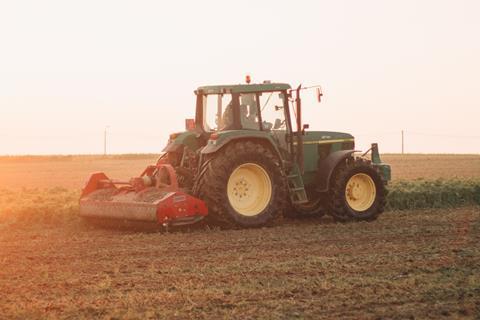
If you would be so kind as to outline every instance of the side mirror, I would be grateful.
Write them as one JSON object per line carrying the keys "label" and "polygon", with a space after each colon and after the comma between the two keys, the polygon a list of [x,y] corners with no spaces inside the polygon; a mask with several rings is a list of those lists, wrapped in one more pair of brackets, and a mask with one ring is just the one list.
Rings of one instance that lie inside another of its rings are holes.
{"label": "side mirror", "polygon": [[305,130],[308,129],[309,129],[309,124],[303,124],[302,131],[303,136],[305,134]]}
{"label": "side mirror", "polygon": [[321,98],[323,95],[322,89],[323,88],[320,87],[316,88],[316,93],[317,99],[319,103],[321,102]]}
{"label": "side mirror", "polygon": [[193,119],[185,119],[185,127],[187,131],[193,131],[195,128],[195,120]]}

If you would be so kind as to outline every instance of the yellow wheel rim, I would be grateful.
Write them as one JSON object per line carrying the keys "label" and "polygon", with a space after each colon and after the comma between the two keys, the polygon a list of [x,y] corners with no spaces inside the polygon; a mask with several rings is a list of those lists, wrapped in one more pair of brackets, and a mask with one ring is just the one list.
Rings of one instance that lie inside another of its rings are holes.
{"label": "yellow wheel rim", "polygon": [[252,163],[246,163],[237,167],[232,173],[229,178],[227,186],[227,193],[230,204],[239,214],[246,216],[254,216],[259,214],[266,208],[270,201],[272,196],[272,184],[268,173],[259,165]]}
{"label": "yellow wheel rim", "polygon": [[375,200],[376,196],[376,187],[374,182],[372,178],[368,175],[364,173],[359,173],[352,176],[347,182],[345,192],[346,200],[351,209],[356,211],[361,212],[368,210],[373,204]]}

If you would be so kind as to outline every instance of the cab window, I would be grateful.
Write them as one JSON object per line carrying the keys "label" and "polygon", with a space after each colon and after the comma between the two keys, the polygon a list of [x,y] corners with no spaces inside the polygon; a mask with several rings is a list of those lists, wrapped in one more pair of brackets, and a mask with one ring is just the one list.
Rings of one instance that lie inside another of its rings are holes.
{"label": "cab window", "polygon": [[239,111],[241,127],[244,129],[260,130],[260,124],[259,120],[260,118],[258,113],[259,109],[258,99],[256,93],[251,93],[245,94],[240,94],[240,109]]}
{"label": "cab window", "polygon": [[259,95],[259,101],[261,110],[262,124],[262,128],[265,130],[286,130],[286,125],[284,107],[285,98],[283,92],[266,92]]}
{"label": "cab window", "polygon": [[210,94],[208,95],[203,95],[203,126],[204,130],[209,132],[214,131],[222,130],[227,127],[233,125],[233,109],[232,94]]}

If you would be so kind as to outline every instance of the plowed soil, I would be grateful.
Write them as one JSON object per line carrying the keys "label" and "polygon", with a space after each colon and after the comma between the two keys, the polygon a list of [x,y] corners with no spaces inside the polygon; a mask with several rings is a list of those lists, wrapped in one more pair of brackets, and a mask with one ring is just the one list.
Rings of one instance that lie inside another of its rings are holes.
{"label": "plowed soil", "polygon": [[384,213],[376,222],[339,224],[327,218],[291,220],[275,227],[249,230],[220,230],[203,227],[166,232],[143,232],[95,228],[77,221],[67,226],[41,226],[5,227],[0,230],[0,314],[2,319],[49,318],[158,319],[210,319],[227,318],[250,319],[266,318],[273,319],[353,319],[480,318],[480,210],[477,206],[453,210],[439,210]]}

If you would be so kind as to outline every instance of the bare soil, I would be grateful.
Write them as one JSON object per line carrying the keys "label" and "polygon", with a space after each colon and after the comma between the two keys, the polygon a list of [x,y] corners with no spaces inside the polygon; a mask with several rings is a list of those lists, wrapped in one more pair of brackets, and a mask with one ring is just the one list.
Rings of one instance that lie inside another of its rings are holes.
{"label": "bare soil", "polygon": [[57,318],[205,319],[230,318],[253,319],[407,319],[480,318],[480,207],[468,207],[452,210],[387,212],[374,222],[338,224],[327,218],[317,219],[288,220],[277,227],[245,230],[219,230],[200,227],[167,232],[138,232],[96,228],[76,220],[63,227],[44,225],[4,226],[0,231],[0,314],[2,319]]}

